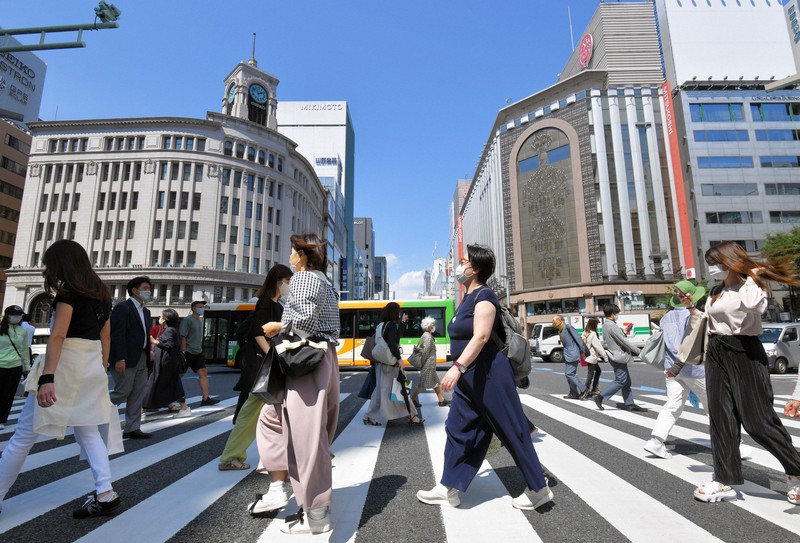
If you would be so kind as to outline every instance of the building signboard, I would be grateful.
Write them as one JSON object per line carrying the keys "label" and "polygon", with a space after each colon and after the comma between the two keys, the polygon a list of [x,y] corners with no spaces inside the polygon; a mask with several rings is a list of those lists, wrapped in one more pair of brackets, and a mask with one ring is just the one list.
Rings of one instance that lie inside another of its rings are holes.
{"label": "building signboard", "polygon": [[678,219],[680,226],[681,238],[680,242],[683,250],[683,265],[686,270],[686,277],[695,278],[695,268],[689,217],[685,189],[677,129],[675,125],[675,115],[673,99],[669,82],[665,81],[662,85],[662,94],[664,105],[665,124],[664,129],[667,133],[667,143],[670,149],[670,156],[672,164]]}
{"label": "building signboard", "polygon": [[800,0],[784,0],[784,9],[787,25],[789,32],[789,36],[795,63],[796,73],[800,73]]}
{"label": "building signboard", "polygon": [[586,69],[588,67],[591,60],[593,49],[593,39],[592,34],[588,33],[583,36],[579,45],[579,63],[582,69]]}
{"label": "building signboard", "polygon": [[[0,115],[26,122],[39,120],[39,112],[44,86],[46,65],[41,59],[31,52],[0,52]],[[9,45],[20,45],[19,41],[9,36]]]}

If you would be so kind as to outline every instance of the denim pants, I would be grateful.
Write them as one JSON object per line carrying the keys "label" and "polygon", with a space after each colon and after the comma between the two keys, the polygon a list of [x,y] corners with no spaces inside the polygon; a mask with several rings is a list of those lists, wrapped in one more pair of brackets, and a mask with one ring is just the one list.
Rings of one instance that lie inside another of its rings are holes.
{"label": "denim pants", "polygon": [[622,395],[625,405],[633,405],[634,401],[631,386],[632,383],[627,364],[622,364],[609,361],[614,372],[615,378],[614,382],[609,385],[601,392],[601,396],[605,399],[609,399],[621,389]]}
{"label": "denim pants", "polygon": [[565,360],[565,367],[564,374],[567,380],[570,395],[577,396],[584,392],[586,388],[577,376],[577,370],[579,363],[579,361],[570,362]]}

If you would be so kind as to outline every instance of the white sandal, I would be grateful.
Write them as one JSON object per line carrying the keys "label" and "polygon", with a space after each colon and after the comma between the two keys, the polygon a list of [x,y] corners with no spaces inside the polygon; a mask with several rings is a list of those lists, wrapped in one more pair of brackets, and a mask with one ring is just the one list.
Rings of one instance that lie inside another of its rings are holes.
{"label": "white sandal", "polygon": [[787,498],[789,502],[794,505],[800,505],[800,477],[796,476],[787,475],[787,481],[788,487]]}
{"label": "white sandal", "polygon": [[723,501],[723,500],[737,497],[737,492],[730,487],[715,481],[709,481],[711,482],[705,483],[696,489],[693,494],[697,500],[709,503],[713,503]]}

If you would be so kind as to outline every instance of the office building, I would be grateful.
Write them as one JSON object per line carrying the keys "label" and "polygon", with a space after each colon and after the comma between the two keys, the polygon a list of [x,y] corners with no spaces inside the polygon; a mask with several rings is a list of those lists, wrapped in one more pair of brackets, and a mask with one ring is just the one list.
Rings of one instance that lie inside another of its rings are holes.
{"label": "office building", "polygon": [[343,101],[322,102],[306,101],[282,101],[277,112],[278,130],[298,144],[298,150],[312,165],[321,181],[328,191],[327,213],[333,226],[327,228],[326,235],[328,243],[329,259],[333,266],[331,275],[335,286],[341,290],[343,299],[349,299],[349,293],[355,289],[352,278],[355,269],[354,238],[353,226],[354,214],[355,134],[348,104]]}
{"label": "office building", "polygon": [[33,138],[12,269],[8,271],[7,301],[29,309],[38,325],[49,322],[50,299],[42,289],[40,258],[50,243],[66,237],[82,244],[117,302],[126,298],[125,284],[132,276],[147,275],[154,281],[153,312],[163,307],[186,308],[194,298],[217,302],[248,300],[263,281],[264,275],[274,263],[288,263],[291,234],[299,231],[324,232],[325,190],[308,160],[298,152],[294,142],[276,130],[277,78],[258,68],[255,59],[238,64],[225,78],[221,91],[222,113],[209,112],[203,119],[166,117],[29,122]]}

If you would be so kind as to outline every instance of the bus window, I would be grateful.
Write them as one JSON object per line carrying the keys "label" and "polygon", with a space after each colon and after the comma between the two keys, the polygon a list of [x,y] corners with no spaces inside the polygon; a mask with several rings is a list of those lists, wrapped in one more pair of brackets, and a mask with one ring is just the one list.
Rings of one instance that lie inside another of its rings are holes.
{"label": "bus window", "polygon": [[354,319],[356,312],[353,310],[340,310],[340,331],[339,338],[352,338],[354,329]]}
{"label": "bus window", "polygon": [[445,337],[445,313],[444,308],[402,308],[401,313],[401,337],[419,338],[422,334],[421,323],[422,319],[426,317],[431,317],[435,319],[436,323],[436,328],[433,334],[434,337]]}
{"label": "bus window", "polygon": [[360,338],[365,338],[373,334],[377,326],[381,321],[380,319],[381,309],[359,309],[357,313],[357,332],[355,337]]}
{"label": "bus window", "polygon": [[203,349],[203,353],[206,360],[218,363],[223,363],[227,360],[228,348],[228,324],[229,320],[227,315],[223,316],[208,315],[204,317],[203,322],[204,326]]}

